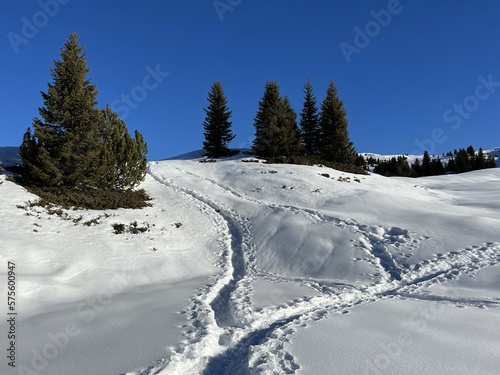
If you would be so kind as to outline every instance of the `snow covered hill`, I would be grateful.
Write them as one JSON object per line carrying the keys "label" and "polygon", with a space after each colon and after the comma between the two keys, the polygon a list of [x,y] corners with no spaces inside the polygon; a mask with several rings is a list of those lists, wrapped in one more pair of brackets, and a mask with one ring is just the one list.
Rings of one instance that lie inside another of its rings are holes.
{"label": "snow covered hill", "polygon": [[[376,175],[358,176],[322,167],[264,164],[245,154],[212,163],[200,163],[200,152],[176,158],[151,163],[143,186],[154,199],[152,207],[141,210],[90,211],[46,209],[28,204],[36,198],[1,176],[0,223],[1,294],[6,296],[7,262],[16,263],[17,313],[16,369],[2,362],[1,374],[119,374],[136,375],[173,374],[497,374],[500,367],[500,233],[500,168],[455,175],[416,179],[391,179]],[[115,234],[116,224],[124,224],[125,233]],[[0,331],[8,332],[7,319],[1,320]]]}

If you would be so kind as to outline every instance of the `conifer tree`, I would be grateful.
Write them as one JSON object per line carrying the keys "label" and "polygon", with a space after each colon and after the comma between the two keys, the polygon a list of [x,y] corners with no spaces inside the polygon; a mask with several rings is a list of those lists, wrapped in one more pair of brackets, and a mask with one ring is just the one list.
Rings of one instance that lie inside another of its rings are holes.
{"label": "conifer tree", "polygon": [[324,160],[342,163],[354,164],[357,155],[353,145],[349,138],[348,127],[348,122],[346,116],[346,111],[342,100],[338,96],[337,89],[332,79],[328,86],[325,98],[321,106],[320,120],[319,122],[321,139],[320,154]]}
{"label": "conifer tree", "polygon": [[297,115],[291,106],[291,105],[288,95],[280,99],[278,115],[279,113],[279,130],[277,140],[280,148],[279,152],[280,156],[297,156],[303,154],[303,146],[300,135],[300,131],[297,124]]}
{"label": "conifer tree", "polygon": [[253,149],[256,155],[265,157],[266,156],[275,156],[274,153],[272,139],[274,138],[277,131],[277,109],[279,105],[280,99],[279,87],[277,83],[273,81],[268,81],[266,83],[263,96],[259,102],[259,109],[254,119],[255,133],[255,137],[253,143]]}
{"label": "conifer tree", "polygon": [[475,150],[473,146],[471,145],[466,149],[468,150],[466,150],[469,155],[469,156],[473,158],[475,155]]}
{"label": "conifer tree", "polygon": [[483,169],[486,167],[486,157],[485,157],[483,149],[480,147],[477,155],[474,160],[474,169],[478,170]]}
{"label": "conifer tree", "polygon": [[368,164],[363,155],[359,154],[358,154],[355,160],[355,164],[356,166],[360,166],[364,168],[365,169],[367,169]]}
{"label": "conifer tree", "polygon": [[457,173],[457,166],[455,160],[456,159],[451,158],[450,160],[449,158],[447,165],[445,169],[448,172]]}
{"label": "conifer tree", "polygon": [[147,165],[147,145],[141,133],[135,130],[135,140],[131,137],[123,120],[119,119],[118,115],[108,105],[105,109],[101,110],[101,149],[98,165],[100,169],[96,172],[100,178],[99,187],[108,190],[125,190],[132,189],[144,179]]}
{"label": "conifer tree", "polygon": [[422,175],[422,167],[419,159],[416,159],[414,163],[412,164],[410,173],[410,177],[421,177]]}
{"label": "conifer tree", "polygon": [[72,34],[61,50],[61,59],[54,62],[55,67],[51,69],[52,83],[48,83],[48,92],[42,92],[44,106],[38,109],[41,118],[35,118],[33,122],[34,133],[29,129],[25,134],[20,152],[25,168],[25,178],[33,183],[45,186],[75,186],[79,184],[92,184],[95,180],[95,167],[99,152],[96,143],[99,131],[97,124],[98,114],[95,108],[97,93],[96,88],[86,76],[90,70],[87,65],[83,47],[78,44],[78,38],[77,34]]}
{"label": "conifer tree", "polygon": [[442,175],[446,172],[445,171],[444,167],[440,158],[438,157],[437,159],[433,159],[431,162],[431,171],[430,175]]}
{"label": "conifer tree", "polygon": [[472,170],[472,164],[470,159],[470,153],[464,149],[460,149],[455,159],[457,173],[463,173],[468,172]]}
{"label": "conifer tree", "polygon": [[308,76],[308,80],[304,86],[304,91],[305,97],[302,111],[300,115],[300,125],[302,140],[304,147],[304,151],[305,155],[317,155],[319,152],[319,122],[318,109],[316,103],[316,99],[313,92],[313,87]]}
{"label": "conifer tree", "polygon": [[55,66],[51,69],[52,83],[48,83],[48,91],[41,94],[45,105],[38,110],[41,117],[33,120],[33,134],[29,128],[24,136],[20,151],[24,168],[23,178],[29,184],[46,187],[65,187],[81,189],[122,190],[129,189],[138,185],[145,175],[147,146],[142,135],[136,131],[135,140],[131,138],[124,122],[108,107],[103,110],[97,109],[97,91],[95,86],[87,76],[90,70],[87,66],[86,57],[75,33],[71,35],[61,50],[61,59],[54,62]]}
{"label": "conifer tree", "polygon": [[485,166],[485,168],[496,168],[497,166],[497,162],[495,158],[495,156],[491,155],[486,159]]}
{"label": "conifer tree", "polygon": [[206,118],[203,124],[204,128],[205,141],[202,143],[207,156],[216,158],[231,155],[232,153],[228,146],[229,142],[234,139],[235,135],[232,134],[231,127],[232,123],[229,120],[231,116],[231,112],[228,108],[227,104],[227,100],[220,82],[216,81],[213,85],[208,96],[209,106],[204,110],[206,113]]}
{"label": "conifer tree", "polygon": [[256,155],[262,157],[293,156],[302,154],[302,148],[299,130],[296,121],[296,114],[291,107],[288,97],[282,98],[280,95],[278,83],[269,80],[266,84],[263,96],[259,103],[259,108],[254,121],[254,125],[256,130],[253,145],[253,149]]}
{"label": "conifer tree", "polygon": [[425,149],[422,161],[422,175],[425,176],[430,176],[432,168],[431,167],[431,159],[428,151],[426,150]]}

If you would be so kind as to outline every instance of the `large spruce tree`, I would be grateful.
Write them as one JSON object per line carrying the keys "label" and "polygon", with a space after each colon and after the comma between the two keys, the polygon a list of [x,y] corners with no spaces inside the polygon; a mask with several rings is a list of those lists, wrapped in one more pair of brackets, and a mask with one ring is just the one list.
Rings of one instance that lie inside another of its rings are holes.
{"label": "large spruce tree", "polygon": [[231,155],[232,151],[228,147],[229,142],[234,139],[235,135],[232,134],[231,125],[233,124],[229,120],[231,116],[231,111],[228,109],[227,100],[220,82],[216,81],[212,86],[211,90],[208,95],[209,106],[204,110],[206,113],[206,117],[203,124],[204,128],[205,141],[202,143],[207,156],[217,158]]}
{"label": "large spruce tree", "polygon": [[26,171],[26,178],[33,183],[45,186],[74,186],[81,183],[90,185],[96,177],[94,172],[99,152],[96,143],[99,131],[97,121],[98,115],[95,109],[97,102],[97,91],[95,86],[87,76],[89,71],[83,51],[83,47],[78,44],[78,38],[77,34],[72,34],[61,50],[61,59],[54,62],[54,66],[51,70],[52,83],[48,83],[48,92],[42,92],[44,106],[38,109],[41,118],[35,118],[33,122],[34,134],[30,129],[26,132],[21,149],[21,154]]}
{"label": "large spruce tree", "polygon": [[92,189],[111,190],[129,189],[135,186],[143,179],[146,167],[145,155],[148,150],[141,134],[137,132],[135,140],[131,138],[124,123],[108,107],[104,110],[97,109],[97,92],[96,87],[87,76],[90,70],[87,66],[86,56],[76,34],[71,34],[61,50],[61,59],[55,61],[51,72],[52,82],[48,84],[48,92],[42,92],[44,106],[39,109],[40,118],[35,118],[33,122],[33,133],[29,127],[24,136],[20,151],[24,168],[23,177],[26,183],[47,188],[58,187],[76,188],[80,190]]}
{"label": "large spruce tree", "polygon": [[255,131],[255,138],[253,144],[253,150],[257,156],[262,157],[294,156],[302,154],[302,147],[299,130],[296,119],[298,117],[291,107],[288,97],[281,97],[278,84],[274,81],[268,81],[265,86],[263,97],[259,102],[259,108],[254,121]]}
{"label": "large spruce tree", "polygon": [[346,116],[346,111],[342,100],[338,97],[337,90],[333,80],[331,80],[326,91],[326,96],[321,106],[320,121],[319,120],[321,142],[320,143],[320,155],[327,161],[350,164],[354,164],[357,155],[353,143],[349,140],[348,123]]}
{"label": "large spruce tree", "polygon": [[304,147],[304,151],[305,155],[315,155],[319,154],[319,143],[320,139],[319,128],[319,122],[318,109],[316,103],[316,99],[313,92],[313,87],[309,77],[308,80],[304,86],[304,91],[305,97],[302,111],[300,115],[300,125],[302,140]]}

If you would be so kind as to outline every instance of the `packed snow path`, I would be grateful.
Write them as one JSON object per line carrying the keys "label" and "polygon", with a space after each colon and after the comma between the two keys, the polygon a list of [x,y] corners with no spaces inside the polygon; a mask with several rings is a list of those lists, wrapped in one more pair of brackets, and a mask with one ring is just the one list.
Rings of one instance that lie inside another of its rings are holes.
{"label": "packed snow path", "polygon": [[[149,174],[168,189],[172,189],[196,202],[200,210],[211,217],[211,222],[218,227],[222,257],[220,262],[221,274],[192,298],[188,309],[184,311],[190,323],[186,328],[186,340],[156,365],[144,370],[141,374],[255,374],[259,373],[278,374],[294,374],[301,366],[286,348],[285,342],[302,327],[336,313],[342,313],[355,306],[387,298],[424,299],[452,304],[467,304],[471,306],[495,308],[500,307],[500,301],[451,298],[421,292],[424,288],[466,275],[473,275],[484,268],[500,264],[500,244],[489,243],[441,254],[434,259],[406,262],[403,257],[394,258],[395,251],[402,243],[414,249],[427,239],[401,227],[385,227],[365,224],[352,219],[344,219],[299,206],[266,202],[246,195],[213,179],[179,168],[174,173],[178,178],[166,178],[156,162],[149,166]],[[374,282],[362,284],[298,276],[281,275],[262,269],[257,262],[253,225],[258,225],[250,216],[256,213],[274,214],[278,212],[303,218],[315,224],[350,232],[357,240],[351,240],[353,246],[365,255],[352,261],[365,262],[377,269],[373,276]],[[295,284],[311,289],[311,295],[295,299],[290,303],[255,308],[252,304],[253,286],[258,282]]]}

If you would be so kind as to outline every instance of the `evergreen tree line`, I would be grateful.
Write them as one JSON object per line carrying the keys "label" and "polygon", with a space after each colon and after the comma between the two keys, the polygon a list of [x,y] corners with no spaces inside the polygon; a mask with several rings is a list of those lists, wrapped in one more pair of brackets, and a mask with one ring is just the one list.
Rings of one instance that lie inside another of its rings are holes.
{"label": "evergreen tree line", "polygon": [[[366,159],[360,154],[356,162],[368,170],[370,165],[374,166],[374,173],[380,174],[386,176],[419,177],[442,175],[446,173],[463,173],[488,168],[496,168],[496,163],[495,158],[491,156],[486,157],[482,148],[476,153],[472,145],[465,149],[460,149],[453,154],[449,153],[445,154],[450,158],[446,161],[442,161],[439,157],[435,158],[431,158],[429,152],[425,150],[422,160],[418,159],[410,165],[406,157],[402,156],[394,157],[388,160],[375,160],[373,157]],[[455,156],[451,158],[450,154]]]}
{"label": "evergreen tree line", "polygon": [[40,118],[34,118],[31,128],[27,129],[20,147],[20,154],[23,164],[22,183],[29,187],[38,188],[55,196],[59,192],[77,191],[94,195],[98,192],[130,192],[143,180],[146,170],[147,145],[141,133],[136,130],[133,138],[129,133],[125,123],[108,105],[103,109],[96,108],[98,93],[95,86],[87,76],[90,70],[87,66],[86,56],[76,34],[72,34],[61,50],[61,58],[55,61],[51,72],[52,82],[48,84],[48,90],[41,93],[44,105],[39,110]]}
{"label": "evergreen tree line", "polygon": [[[263,95],[260,101],[257,113],[254,119],[255,135],[252,147],[256,156],[268,159],[302,157],[349,165],[354,165],[357,156],[353,143],[349,140],[348,123],[343,102],[339,97],[333,79],[329,84],[324,99],[319,110],[316,100],[310,78],[304,86],[304,103],[298,122],[296,113],[292,108],[289,98],[281,95],[278,83],[274,81],[266,82]],[[205,132],[204,148],[208,157],[222,157],[234,154],[227,146],[234,137],[231,130],[231,115],[221,83],[217,81],[213,85],[208,96],[209,106],[205,109],[206,118],[203,124]]]}

